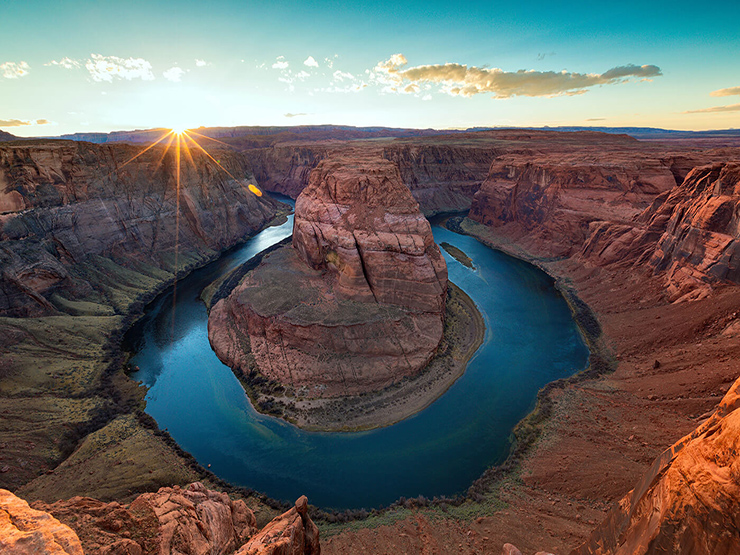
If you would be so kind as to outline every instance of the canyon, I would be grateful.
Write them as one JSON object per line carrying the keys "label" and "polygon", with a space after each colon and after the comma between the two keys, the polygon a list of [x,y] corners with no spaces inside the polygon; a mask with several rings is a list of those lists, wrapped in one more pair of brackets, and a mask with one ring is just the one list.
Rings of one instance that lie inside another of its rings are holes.
{"label": "canyon", "polygon": [[[121,374],[121,361],[106,344],[150,295],[183,271],[199,265],[271,221],[282,210],[277,203],[244,190],[248,182],[297,197],[304,224],[285,267],[300,263],[307,277],[331,270],[333,290],[351,300],[385,291],[359,272],[355,256],[345,266],[326,254],[345,244],[316,231],[334,209],[317,196],[349,163],[392,174],[408,189],[424,214],[470,209],[469,216],[449,222],[485,243],[536,264],[554,276],[573,304],[586,303],[595,317],[580,320],[592,340],[591,369],[543,389],[534,413],[517,427],[514,455],[505,468],[488,472],[456,506],[403,501],[390,523],[377,516],[379,526],[340,530],[321,542],[324,553],[397,552],[498,552],[509,542],[530,553],[544,549],[559,553],[652,553],[659,549],[731,553],[738,535],[720,523],[738,518],[736,481],[738,344],[737,208],[740,197],[740,148],[687,142],[641,142],[627,136],[582,132],[503,130],[367,140],[295,139],[265,147],[246,140],[220,154],[220,163],[243,181],[230,179],[202,155],[183,176],[182,219],[177,227],[172,161],[155,148],[124,166],[140,149],[121,144],[95,145],[67,142],[0,144],[2,183],[2,392],[3,421],[0,484],[24,498],[51,502],[80,495],[121,502],[139,493],[202,480],[207,488],[227,488],[158,432],[141,409],[142,393]],[[247,496],[264,522],[278,514],[265,500]],[[418,310],[445,302],[441,288],[420,296]],[[430,261],[420,282],[432,285],[441,272]]]}

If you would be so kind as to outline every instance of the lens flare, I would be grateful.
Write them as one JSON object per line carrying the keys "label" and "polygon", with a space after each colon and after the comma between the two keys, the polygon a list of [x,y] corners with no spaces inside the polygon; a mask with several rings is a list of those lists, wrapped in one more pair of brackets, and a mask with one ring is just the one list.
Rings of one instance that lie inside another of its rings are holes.
{"label": "lens flare", "polygon": [[249,191],[250,191],[257,196],[260,197],[262,196],[262,192],[258,187],[253,184],[250,183],[248,186]]}

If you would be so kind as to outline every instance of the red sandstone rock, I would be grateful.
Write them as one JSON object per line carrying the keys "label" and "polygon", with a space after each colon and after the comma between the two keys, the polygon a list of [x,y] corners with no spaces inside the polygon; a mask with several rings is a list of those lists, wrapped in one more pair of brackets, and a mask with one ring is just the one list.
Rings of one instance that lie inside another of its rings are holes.
{"label": "red sandstone rock", "polygon": [[312,173],[309,185],[297,200],[293,239],[293,245],[307,264],[315,269],[328,268],[338,276],[335,290],[341,297],[365,302],[372,301],[430,312],[439,312],[444,308],[447,277],[446,264],[433,239],[429,223],[419,211],[418,205],[402,182],[396,166],[382,159],[340,159],[324,160]]}
{"label": "red sandstone rock", "polygon": [[0,314],[20,316],[54,313],[54,308],[49,301],[54,292],[78,300],[99,295],[101,271],[108,279],[114,267],[160,273],[172,270],[176,248],[181,263],[207,260],[265,225],[275,214],[276,204],[266,196],[257,197],[245,188],[251,176],[243,155],[226,152],[219,156],[221,163],[237,181],[196,149],[182,160],[179,211],[176,196],[176,174],[173,148],[164,158],[162,146],[156,146],[142,154],[142,148],[124,144],[100,145],[62,141],[50,141],[46,143],[16,143],[0,146],[0,240],[4,246],[0,255]]}
{"label": "red sandstone rock", "polygon": [[39,554],[60,555],[83,555],[82,545],[76,535],[68,526],[64,525],[47,513],[29,508],[27,502],[17,497],[7,490],[0,489],[0,552],[4,555],[35,555]]}
{"label": "red sandstone rock", "polygon": [[446,265],[432,236],[431,227],[400,180],[397,168],[387,160],[373,159],[323,160],[312,175],[311,183],[297,201],[292,250],[288,247],[266,256],[259,267],[246,276],[229,297],[215,304],[209,317],[209,337],[216,354],[227,364],[248,375],[256,367],[264,376],[294,388],[303,396],[326,397],[356,394],[381,389],[404,377],[416,375],[432,358],[442,337],[447,283]]}
{"label": "red sandstone rock", "polygon": [[626,150],[624,145],[612,145],[606,157],[586,148],[558,150],[547,152],[513,153],[498,157],[492,164],[487,178],[475,196],[469,217],[490,227],[515,226],[520,229],[519,234],[548,255],[568,256],[578,252],[586,238],[590,222],[599,220],[624,221],[629,222],[649,204],[657,194],[670,190],[676,184],[669,164],[637,151]]}
{"label": "red sandstone rock", "polygon": [[[105,503],[94,499],[78,497],[50,504],[36,503],[41,510],[30,509],[26,502],[5,490],[0,490],[0,551],[4,555],[34,555],[38,554],[75,555],[86,555],[230,555],[237,551],[241,555],[320,555],[319,531],[308,515],[308,503],[305,496],[300,497],[293,508],[273,520],[257,534],[255,516],[242,500],[231,500],[227,494],[213,491],[196,482],[183,489],[177,486],[140,495],[127,508],[115,502]],[[61,523],[49,513],[69,523],[69,527]]]}
{"label": "red sandstone rock", "polygon": [[51,504],[36,503],[35,506],[53,514],[74,528],[83,543],[86,553],[162,555],[185,553],[207,555],[226,555],[232,553],[257,531],[255,517],[243,500],[231,500],[227,494],[206,489],[202,484],[197,482],[185,487],[160,488],[159,492],[142,494],[127,507],[116,502],[106,503],[90,498],[77,497]]}
{"label": "red sandstone rock", "polygon": [[590,236],[583,247],[582,256],[600,265],[617,264],[636,267],[647,266],[656,274],[665,274],[668,298],[673,301],[696,298],[708,294],[712,283],[726,281],[740,283],[740,233],[735,215],[740,207],[740,163],[728,163],[694,168],[680,186],[657,197],[651,206],[630,224],[607,222],[596,222],[591,225]]}
{"label": "red sandstone rock", "polygon": [[319,533],[318,529],[308,516],[307,497],[303,496],[296,501],[295,506],[285,513],[275,518],[235,554],[238,555],[320,555]]}
{"label": "red sandstone rock", "polygon": [[728,555],[740,552],[740,534],[737,527],[740,519],[740,379],[730,389],[712,416],[694,431],[660,455],[634,489],[620,501],[586,543],[574,551],[572,555],[642,555],[664,553],[702,555]]}

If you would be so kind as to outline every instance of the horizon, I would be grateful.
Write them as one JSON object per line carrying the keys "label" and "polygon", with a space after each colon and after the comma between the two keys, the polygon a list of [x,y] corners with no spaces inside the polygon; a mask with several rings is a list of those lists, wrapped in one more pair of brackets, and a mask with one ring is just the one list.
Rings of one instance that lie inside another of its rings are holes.
{"label": "horizon", "polygon": [[647,127],[670,130],[698,131],[740,128],[740,72],[732,70],[740,42],[733,23],[740,14],[740,4],[720,2],[723,18],[716,18],[715,9],[701,13],[679,9],[667,1],[650,3],[626,2],[617,6],[596,6],[574,1],[556,6],[537,0],[519,4],[472,2],[462,7],[416,0],[367,6],[360,2],[285,2],[270,6],[222,0],[205,8],[195,1],[106,2],[30,0],[5,6],[0,38],[0,129],[20,137],[48,137],[76,133],[105,133],[160,128],[333,125],[448,130],[478,127]]}

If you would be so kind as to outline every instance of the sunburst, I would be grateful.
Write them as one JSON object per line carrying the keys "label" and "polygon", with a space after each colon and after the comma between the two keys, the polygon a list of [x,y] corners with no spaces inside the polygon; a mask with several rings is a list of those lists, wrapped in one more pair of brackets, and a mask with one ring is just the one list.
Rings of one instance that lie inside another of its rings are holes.
{"label": "sunburst", "polygon": [[[220,141],[190,130],[184,127],[173,127],[159,138],[144,148],[116,169],[119,170],[136,159],[143,154],[162,142],[162,154],[157,163],[158,168],[172,147],[174,147],[175,165],[176,199],[175,230],[175,251],[173,293],[172,333],[174,338],[175,324],[175,312],[177,289],[177,282],[179,270],[179,239],[180,217],[180,196],[183,152],[186,160],[195,168],[195,164],[190,147],[193,146],[199,150],[222,171],[235,181],[240,181],[230,172],[200,144],[191,135],[195,135],[202,139],[207,139],[228,146]],[[243,189],[258,197],[262,196],[262,192],[256,185],[249,183],[246,187],[242,185]]]}

